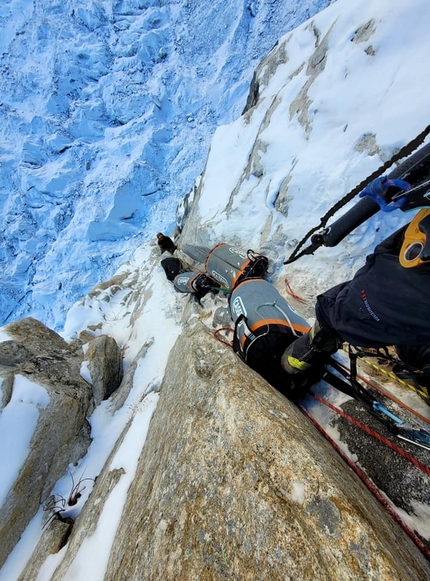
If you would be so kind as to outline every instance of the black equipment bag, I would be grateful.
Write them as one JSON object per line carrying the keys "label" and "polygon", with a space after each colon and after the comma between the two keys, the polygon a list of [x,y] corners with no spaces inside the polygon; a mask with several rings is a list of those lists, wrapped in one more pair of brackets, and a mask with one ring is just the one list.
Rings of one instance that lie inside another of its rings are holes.
{"label": "black equipment bag", "polygon": [[166,276],[169,281],[173,281],[177,275],[181,273],[183,270],[180,260],[174,257],[168,257],[161,260],[161,265],[165,272]]}

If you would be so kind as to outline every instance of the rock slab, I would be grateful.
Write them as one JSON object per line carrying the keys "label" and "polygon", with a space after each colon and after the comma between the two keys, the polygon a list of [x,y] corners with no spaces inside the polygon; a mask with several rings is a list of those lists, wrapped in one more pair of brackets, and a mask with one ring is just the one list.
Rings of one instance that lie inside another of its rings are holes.
{"label": "rock slab", "polygon": [[171,354],[159,401],[113,545],[105,579],[184,581],[195,579],[219,581],[318,580],[421,580],[430,578],[429,564],[410,540],[296,407],[240,362],[229,349],[217,343],[199,322],[182,334]]}

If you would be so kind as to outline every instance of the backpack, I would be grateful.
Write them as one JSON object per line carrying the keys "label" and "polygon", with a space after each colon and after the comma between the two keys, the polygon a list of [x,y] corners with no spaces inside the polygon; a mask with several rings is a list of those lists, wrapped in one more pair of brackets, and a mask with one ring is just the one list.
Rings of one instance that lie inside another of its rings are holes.
{"label": "backpack", "polygon": [[174,257],[168,257],[161,260],[161,265],[165,272],[166,276],[169,281],[173,281],[177,275],[181,273],[183,270],[180,260]]}

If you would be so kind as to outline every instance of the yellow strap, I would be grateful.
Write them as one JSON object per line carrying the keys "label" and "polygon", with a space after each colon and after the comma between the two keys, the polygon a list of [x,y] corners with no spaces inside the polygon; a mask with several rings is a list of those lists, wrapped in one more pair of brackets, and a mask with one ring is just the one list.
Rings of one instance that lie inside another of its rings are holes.
{"label": "yellow strap", "polygon": [[405,232],[403,241],[399,256],[399,260],[401,265],[406,268],[412,268],[428,262],[422,260],[419,253],[425,245],[426,241],[426,237],[425,233],[421,231],[419,226],[420,222],[430,214],[430,209],[421,209],[409,224]]}
{"label": "yellow strap", "polygon": [[[372,368],[383,374],[384,374],[393,379],[402,385],[414,391],[424,398],[429,398],[429,394],[427,388],[422,386],[418,386],[418,388],[395,375],[393,372],[385,370],[369,360],[359,356],[359,360],[362,361]],[[346,352],[348,352],[345,347],[342,349]]]}
{"label": "yellow strap", "polygon": [[427,390],[425,387],[421,386],[418,388],[409,383],[408,383],[397,376],[392,372],[390,372],[380,367],[366,359],[360,358],[361,360],[369,366],[377,370],[377,371],[386,375],[392,379],[394,379],[399,383],[408,388],[414,391],[423,397],[428,399],[429,395]]}
{"label": "yellow strap", "polygon": [[287,360],[289,365],[293,368],[298,370],[301,371],[305,371],[311,367],[311,365],[294,357],[290,356],[288,356]]}

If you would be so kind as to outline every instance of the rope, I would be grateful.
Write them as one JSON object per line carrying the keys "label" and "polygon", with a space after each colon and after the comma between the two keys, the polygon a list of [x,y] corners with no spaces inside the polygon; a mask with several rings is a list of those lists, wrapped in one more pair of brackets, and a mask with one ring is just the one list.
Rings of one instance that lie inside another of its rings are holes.
{"label": "rope", "polygon": [[215,330],[213,334],[216,339],[217,340],[222,343],[230,347],[231,348],[233,347],[233,343],[231,342],[229,342],[218,336],[218,334],[222,331],[230,332],[234,333],[234,330],[231,328],[226,327],[222,328]]}
{"label": "rope", "polygon": [[369,435],[378,440],[397,453],[427,475],[430,476],[430,468],[425,465],[388,439],[377,432],[368,426],[362,423],[345,412],[342,409],[338,408],[326,400],[315,394],[311,394],[313,398],[322,403],[336,413]]}
{"label": "rope", "polygon": [[294,292],[287,277],[285,279],[285,286],[287,294],[292,297],[300,303],[305,304],[307,301],[298,295],[294,293]]}
{"label": "rope", "polygon": [[430,560],[430,551],[417,535],[415,533],[399,516],[377,488],[365,474],[346,454],[338,445],[316,421],[302,405],[300,405],[300,409],[316,428],[333,447],[336,451],[355,473],[382,505],[390,515],[401,527],[413,541],[426,558]]}
{"label": "rope", "polygon": [[[430,420],[406,404],[387,390],[375,383],[358,374],[356,377],[380,393],[385,397],[389,399],[419,419],[423,421],[428,424],[430,424]],[[338,360],[339,365],[348,371],[349,367]],[[367,363],[379,371],[379,368],[375,365],[373,365],[363,359],[363,361]],[[408,385],[400,379],[398,380],[403,384]],[[395,379],[398,379],[394,374],[392,374]],[[392,375],[387,373],[390,377]]]}
{"label": "rope", "polygon": [[376,370],[381,373],[386,375],[390,378],[395,380],[402,385],[414,391],[422,397],[427,399],[430,395],[422,389],[416,387],[402,379],[392,372],[384,369],[364,358],[360,358],[361,362],[362,361],[370,367]]}
{"label": "rope", "polygon": [[[420,386],[416,387],[404,380],[399,377],[394,373],[386,370],[380,367],[376,364],[371,362],[363,357],[361,356],[366,352],[362,350],[357,352],[357,355],[360,361],[364,362],[366,364],[371,368],[381,373],[394,380],[403,386],[408,388],[414,391],[424,399],[428,399],[429,395],[425,387]],[[389,362],[394,363],[392,364],[403,363],[395,359],[378,351],[373,356],[386,359]],[[340,362],[338,363],[346,369],[348,369],[345,365]],[[348,353],[348,351],[344,345],[342,350]],[[362,377],[359,378],[368,383],[370,382]]]}
{"label": "rope", "polygon": [[409,155],[422,144],[425,139],[430,133],[430,124],[425,129],[412,140],[404,146],[386,162],[379,167],[344,196],[333,206],[326,213],[320,220],[320,224],[310,230],[298,244],[286,262],[290,262],[296,258],[301,248],[310,237],[315,232],[325,227],[329,219],[339,210],[358,194],[369,184],[383,173],[399,160]]}

